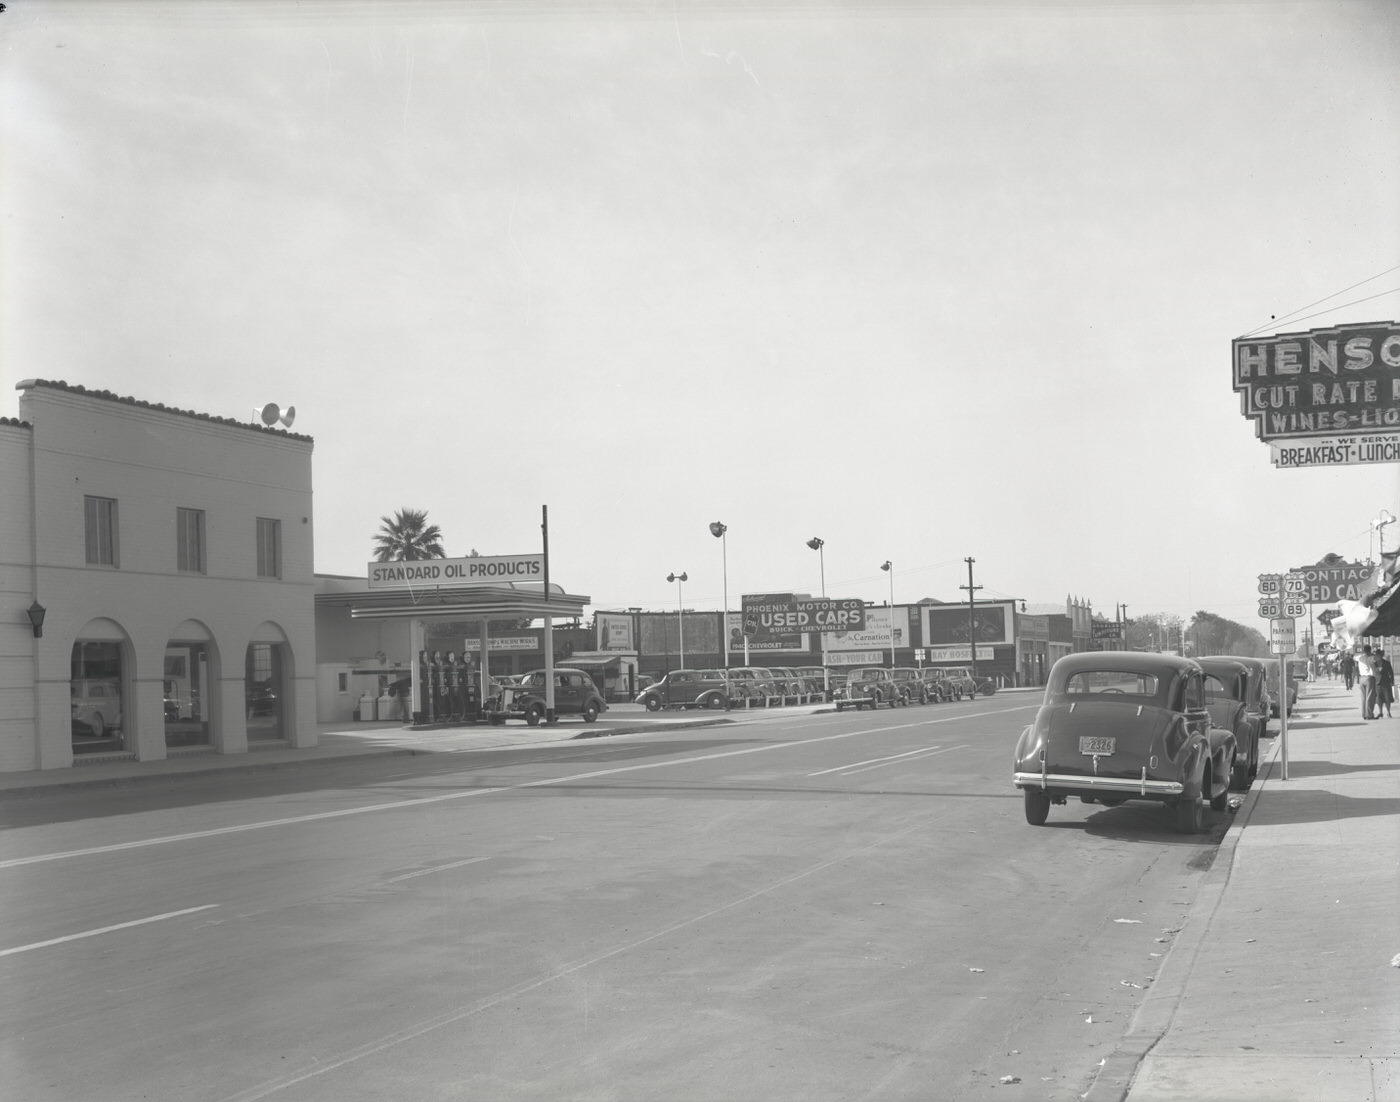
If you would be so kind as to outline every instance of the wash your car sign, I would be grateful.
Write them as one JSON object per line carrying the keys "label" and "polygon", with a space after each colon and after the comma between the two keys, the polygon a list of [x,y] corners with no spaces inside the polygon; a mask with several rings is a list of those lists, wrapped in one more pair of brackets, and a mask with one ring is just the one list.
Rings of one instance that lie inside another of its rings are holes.
{"label": "wash your car sign", "polygon": [[513,582],[544,582],[544,558],[543,554],[476,556],[458,559],[436,559],[368,564],[368,587],[372,589],[389,588],[490,586]]}

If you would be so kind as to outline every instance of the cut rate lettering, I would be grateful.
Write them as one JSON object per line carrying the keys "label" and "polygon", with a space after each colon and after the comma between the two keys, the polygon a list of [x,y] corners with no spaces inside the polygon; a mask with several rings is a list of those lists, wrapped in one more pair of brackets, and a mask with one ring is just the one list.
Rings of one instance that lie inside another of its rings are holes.
{"label": "cut rate lettering", "polygon": [[1240,396],[1242,412],[1255,423],[1257,434],[1266,441],[1327,433],[1354,433],[1400,427],[1400,324],[1383,322],[1233,341],[1233,388]]}

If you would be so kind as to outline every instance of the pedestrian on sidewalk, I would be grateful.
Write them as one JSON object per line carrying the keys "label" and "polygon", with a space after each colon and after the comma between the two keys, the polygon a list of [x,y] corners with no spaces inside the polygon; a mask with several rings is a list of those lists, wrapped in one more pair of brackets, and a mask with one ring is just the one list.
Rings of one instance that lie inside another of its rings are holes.
{"label": "pedestrian on sidewalk", "polygon": [[1362,651],[1356,658],[1356,667],[1361,690],[1361,707],[1363,718],[1368,720],[1378,718],[1375,713],[1376,705],[1377,679],[1375,662],[1371,646],[1368,644],[1363,646]]}
{"label": "pedestrian on sidewalk", "polygon": [[1383,650],[1377,649],[1375,653],[1377,672],[1377,714],[1383,709],[1386,717],[1393,717],[1392,706],[1394,699],[1395,677],[1393,666],[1386,657]]}
{"label": "pedestrian on sidewalk", "polygon": [[1356,674],[1356,663],[1351,651],[1349,650],[1343,654],[1341,661],[1341,670],[1345,683],[1346,688],[1349,692],[1354,686]]}

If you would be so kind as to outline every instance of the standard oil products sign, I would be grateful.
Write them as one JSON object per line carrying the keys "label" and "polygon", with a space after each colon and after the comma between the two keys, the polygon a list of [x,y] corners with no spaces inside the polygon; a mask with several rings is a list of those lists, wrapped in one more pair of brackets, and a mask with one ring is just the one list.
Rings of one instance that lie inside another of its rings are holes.
{"label": "standard oil products sign", "polygon": [[433,587],[478,587],[500,585],[511,582],[544,582],[544,554],[500,556],[475,556],[457,559],[436,559],[368,564],[368,588],[375,589]]}

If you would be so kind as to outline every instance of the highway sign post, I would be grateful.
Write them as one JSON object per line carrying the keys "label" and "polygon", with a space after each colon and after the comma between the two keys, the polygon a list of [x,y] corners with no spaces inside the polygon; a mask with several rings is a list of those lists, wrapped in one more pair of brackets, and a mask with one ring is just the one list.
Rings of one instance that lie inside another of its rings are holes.
{"label": "highway sign post", "polygon": [[1280,749],[1283,781],[1288,779],[1287,726],[1288,714],[1288,677],[1287,656],[1297,652],[1296,619],[1307,614],[1305,601],[1310,591],[1306,574],[1299,569],[1282,574],[1274,573],[1258,575],[1259,616],[1270,621],[1270,652],[1279,657],[1279,683]]}
{"label": "highway sign post", "polygon": [[1288,758],[1287,735],[1288,711],[1288,680],[1287,655],[1297,652],[1295,619],[1285,617],[1270,620],[1270,637],[1271,651],[1278,656],[1280,671],[1280,698],[1279,705],[1280,727],[1280,752],[1283,780],[1288,781]]}

